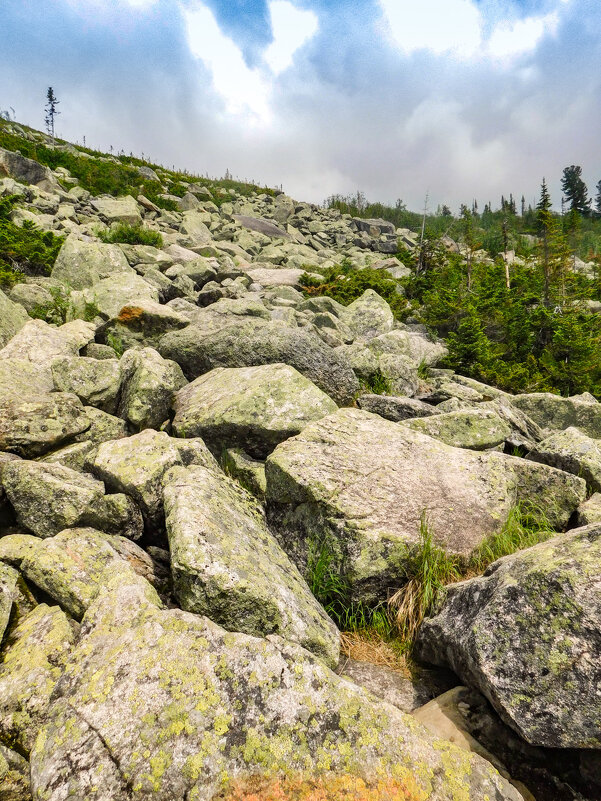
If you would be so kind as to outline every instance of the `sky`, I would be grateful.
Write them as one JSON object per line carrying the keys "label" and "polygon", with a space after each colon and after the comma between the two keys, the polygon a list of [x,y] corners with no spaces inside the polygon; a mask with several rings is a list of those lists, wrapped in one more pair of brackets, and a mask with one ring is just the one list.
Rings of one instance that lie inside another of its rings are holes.
{"label": "sky", "polygon": [[19,121],[43,129],[45,94],[50,85],[60,102],[57,135],[104,150],[124,150],[166,165],[220,178],[228,169],[235,177],[282,188],[297,199],[321,204],[328,195],[363,192],[369,200],[394,204],[399,197],[412,210],[446,204],[456,213],[461,203],[499,206],[501,194],[534,203],[545,176],[557,208],[561,197],[560,180],[564,166],[580,164],[591,194],[601,177],[601,2],[597,0],[0,0],[0,110],[13,108]]}

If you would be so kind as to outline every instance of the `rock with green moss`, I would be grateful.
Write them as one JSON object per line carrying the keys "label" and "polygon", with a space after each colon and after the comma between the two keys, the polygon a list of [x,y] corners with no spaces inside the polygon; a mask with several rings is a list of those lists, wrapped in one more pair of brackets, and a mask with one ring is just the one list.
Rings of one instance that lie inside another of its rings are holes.
{"label": "rock with green moss", "polygon": [[10,340],[26,323],[30,318],[23,306],[10,300],[0,289],[0,348],[3,348]]}
{"label": "rock with green moss", "polygon": [[582,477],[591,491],[601,491],[601,441],[591,438],[575,427],[570,427],[562,431],[556,432],[535,445],[528,454],[528,459],[555,467]]}
{"label": "rock with green moss", "polygon": [[54,359],[51,366],[55,389],[60,392],[70,392],[77,395],[84,404],[96,407],[108,413],[114,413],[116,410],[120,387],[120,377],[119,364],[116,359],[105,359],[101,360],[85,357],[73,356]]}
{"label": "rock with green moss", "polygon": [[257,458],[264,458],[277,444],[299,433],[309,423],[336,411],[337,407],[334,401],[307,378],[289,365],[277,363],[243,368],[217,368],[198,378],[176,394],[173,428],[176,435],[183,437],[201,437],[213,451],[220,452],[223,448],[238,446]]}
{"label": "rock with green moss", "polygon": [[121,307],[116,316],[99,327],[98,336],[103,342],[113,347],[120,357],[129,348],[145,345],[155,345],[167,331],[177,331],[188,326],[189,322],[188,318],[167,305],[163,305],[155,301],[139,297],[136,301]]}
{"label": "rock with green moss", "polygon": [[117,317],[124,306],[133,306],[145,302],[158,302],[159,296],[158,289],[143,278],[133,272],[114,275],[94,283],[91,287],[71,293],[69,314],[73,318],[83,317],[87,314],[91,313],[106,320]]}
{"label": "rock with green moss", "polygon": [[73,290],[79,290],[92,286],[100,280],[123,273],[133,275],[134,271],[129,265],[120,247],[116,245],[79,240],[75,235],[70,235],[65,241],[58,255],[52,271],[52,278]]}
{"label": "rock with green moss", "polygon": [[33,535],[23,534],[8,534],[0,538],[0,561],[19,569],[24,558],[35,551],[39,547],[41,540]]}
{"label": "rock with green moss", "polygon": [[0,801],[31,801],[31,794],[29,776],[29,763],[18,753],[0,744]]}
{"label": "rock with green moss", "polygon": [[265,466],[264,461],[253,459],[246,452],[239,448],[229,448],[221,454],[220,462],[225,472],[235,479],[243,487],[253,494],[261,503],[265,501],[266,487]]}
{"label": "rock with green moss", "polygon": [[89,427],[83,432],[74,438],[76,442],[91,442],[95,445],[111,440],[127,437],[129,432],[126,421],[122,419],[94,407],[85,406],[85,414],[89,421]]}
{"label": "rock with green moss", "polygon": [[299,435],[278,446],[266,461],[268,514],[288,552],[304,571],[312,547],[327,545],[350,583],[354,597],[376,603],[387,597],[388,590],[403,581],[408,549],[418,544],[422,514],[426,511],[435,540],[450,553],[467,556],[485,537],[501,530],[514,504],[529,500],[544,507],[552,526],[564,526],[587,492],[584,481],[558,470],[494,452],[480,453],[454,448],[418,432],[360,410],[344,409],[306,427]]}
{"label": "rock with green moss", "polygon": [[109,535],[91,528],[75,528],[66,530],[41,543],[39,547],[26,556],[21,564],[21,571],[28,581],[42,590],[77,620],[81,620],[85,612],[109,578],[118,576],[125,583],[132,579],[132,572],[142,576],[160,591],[164,591],[168,583],[168,577],[146,552],[129,540]]}
{"label": "rock with green moss", "polygon": [[578,396],[567,398],[549,393],[531,393],[516,396],[511,399],[512,404],[525,413],[540,427],[552,431],[561,431],[571,427],[576,427],[589,436],[595,438],[601,438],[601,406],[592,395]]}
{"label": "rock with green moss", "polygon": [[382,776],[414,781],[423,796],[440,801],[481,801],[485,798],[520,801],[521,797],[485,760],[430,737],[412,718],[339,677],[303,648],[274,636],[264,639],[226,631],[208,619],[178,610],[161,610],[151,587],[140,579],[134,584],[110,581],[83,618],[86,634],[76,647],[54,696],[49,721],[40,732],[30,759],[33,795],[50,801],[67,797],[119,801],[141,798],[153,801],[209,801],[232,781],[258,775],[348,773],[374,780]]}
{"label": "rock with green moss", "polygon": [[447,349],[441,341],[430,339],[418,332],[404,329],[400,330],[397,329],[380,335],[370,340],[368,346],[376,355],[389,354],[406,356],[417,366],[421,364],[430,366],[434,365],[447,355]]}
{"label": "rock with green moss", "polygon": [[381,296],[371,289],[367,289],[364,293],[347,307],[342,317],[343,322],[350,330],[356,340],[366,341],[385,333],[392,331],[394,324],[394,317],[389,305]]}
{"label": "rock with green moss", "polygon": [[7,564],[0,562],[0,644],[9,622],[14,601],[18,593],[17,586],[19,578],[19,573]]}
{"label": "rock with green moss", "polygon": [[360,395],[357,401],[359,408],[395,422],[416,418],[428,417],[436,414],[436,408],[414,398],[372,394]]}
{"label": "rock with green moss", "polygon": [[601,493],[594,493],[589,499],[579,506],[575,518],[576,525],[581,526],[585,526],[594,523],[601,524]]}
{"label": "rock with green moss", "polygon": [[185,386],[187,382],[178,363],[164,359],[156,350],[150,348],[128,350],[121,359],[119,365],[121,373],[122,389],[118,412],[137,430],[148,428],[159,428],[169,417],[175,393]]}
{"label": "rock with green moss", "polygon": [[187,468],[173,468],[164,476],[164,502],[175,594],[182,609],[207,616],[227,629],[262,636],[275,633],[300,644],[319,655],[333,668],[337,665],[339,654],[339,632],[313,596],[304,580],[267,528],[263,515],[253,498],[226,476],[205,467],[196,466]]}
{"label": "rock with green moss", "polygon": [[161,340],[157,349],[163,356],[179,363],[187,378],[191,380],[217,367],[245,367],[277,363],[288,364],[305,376],[339,404],[350,404],[360,387],[347,358],[325,345],[317,336],[273,322],[253,317],[247,317],[231,323],[220,330],[205,333],[196,323],[183,330],[166,334]]}
{"label": "rock with green moss", "polygon": [[441,611],[422,625],[418,641],[418,655],[426,661],[451,667],[467,684],[480,690],[504,720],[530,744],[554,748],[600,749],[601,745],[601,697],[598,692],[601,679],[601,591],[599,585],[601,562],[601,526],[594,525],[575,530],[497,561],[482,576],[449,586]]}
{"label": "rock with green moss", "polygon": [[124,534],[133,539],[138,539],[142,533],[142,519],[139,511],[131,499],[123,495],[105,495],[104,483],[91,476],[58,464],[24,460],[17,460],[4,466],[2,472],[2,484],[22,526],[41,538],[52,537],[63,529],[80,524],[95,526],[110,533]]}
{"label": "rock with green moss", "polygon": [[496,447],[504,442],[511,434],[511,427],[497,414],[491,410],[475,408],[434,415],[430,417],[405,421],[403,425],[432,437],[454,447],[476,450],[484,450]]}
{"label": "rock with green moss", "polygon": [[30,752],[40,727],[44,721],[50,698],[57,682],[61,676],[71,648],[76,638],[75,627],[60,608],[40,604],[21,620],[5,640],[0,665],[0,742],[15,747],[21,752]]}
{"label": "rock with green moss", "polygon": [[0,449],[26,457],[39,456],[73,439],[76,435],[85,432],[90,426],[90,422],[79,399],[75,395],[68,393],[54,393],[50,395],[34,395],[0,399]]}
{"label": "rock with green moss", "polygon": [[151,531],[162,530],[164,524],[162,479],[165,472],[171,467],[192,464],[201,464],[218,469],[214,460],[202,440],[182,441],[170,437],[164,432],[158,432],[151,429],[146,429],[138,434],[122,439],[102,443],[98,450],[93,469],[111,490],[128,495],[136,502],[142,511],[147,526]]}
{"label": "rock with green moss", "polygon": [[106,196],[95,198],[91,201],[91,205],[108,224],[115,223],[123,223],[134,226],[141,225],[142,220],[139,206],[134,197],[130,195],[118,198]]}
{"label": "rock with green moss", "polygon": [[97,446],[90,440],[85,440],[70,444],[56,450],[42,457],[39,457],[39,461],[55,464],[60,464],[71,469],[81,472],[90,472],[97,450]]}

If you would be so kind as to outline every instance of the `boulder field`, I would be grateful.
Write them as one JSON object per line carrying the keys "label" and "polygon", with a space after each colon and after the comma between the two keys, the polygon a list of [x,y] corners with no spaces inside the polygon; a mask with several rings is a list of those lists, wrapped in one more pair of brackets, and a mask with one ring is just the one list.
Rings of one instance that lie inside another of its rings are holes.
{"label": "boulder field", "polygon": [[[322,782],[319,798],[389,801],[504,801],[601,798],[601,501],[601,405],[591,396],[563,398],[545,393],[513,396],[438,367],[447,350],[416,324],[398,322],[389,304],[371,289],[344,306],[331,298],[303,293],[299,278],[348,260],[357,271],[369,267],[396,279],[409,271],[394,255],[399,238],[411,249],[416,237],[381,220],[359,220],[269,192],[246,196],[189,182],[182,197],[169,195],[169,181],[151,171],[178,210],[163,210],[144,197],[93,197],[64,169],[55,172],[0,150],[0,195],[19,194],[15,219],[37,219],[41,228],[66,236],[52,271],[0,291],[0,801],[193,801],[263,799],[251,787],[270,782],[285,800],[284,782]],[[416,651],[431,684],[343,656],[339,629],[326,610],[316,562],[327,566],[347,604],[364,609],[380,606],[406,582],[426,524],[434,543],[464,566],[475,551],[506,531],[518,508],[543,512],[550,538],[494,562],[481,574],[448,586],[419,632]],[[98,235],[122,223],[162,235],[156,246],[102,242]]]}

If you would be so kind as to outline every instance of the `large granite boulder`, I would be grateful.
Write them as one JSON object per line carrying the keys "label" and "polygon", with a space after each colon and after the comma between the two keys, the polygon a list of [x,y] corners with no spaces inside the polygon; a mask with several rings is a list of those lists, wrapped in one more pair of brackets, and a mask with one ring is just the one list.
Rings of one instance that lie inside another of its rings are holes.
{"label": "large granite boulder", "polygon": [[29,316],[23,306],[10,300],[0,289],[0,348],[3,348],[9,341],[25,324],[28,320]]}
{"label": "large granite boulder", "polygon": [[555,748],[601,748],[601,697],[598,691],[601,680],[601,592],[599,581],[601,566],[601,526],[595,524],[565,534],[497,561],[482,576],[449,586],[441,611],[423,623],[418,640],[418,653],[421,659],[450,667],[469,685],[481,691],[505,721],[530,744]]}
{"label": "large granite boulder", "polygon": [[476,450],[484,450],[496,447],[501,444],[511,435],[512,429],[495,411],[484,409],[475,408],[440,414],[406,421],[402,424],[415,431],[419,431],[454,447]]}
{"label": "large granite boulder", "polygon": [[389,305],[384,299],[373,290],[369,289],[347,307],[343,316],[343,321],[356,339],[364,341],[392,331],[394,324],[394,317]]}
{"label": "large granite boulder", "polygon": [[117,317],[124,306],[135,306],[147,302],[158,303],[159,297],[158,289],[132,271],[115,274],[95,282],[92,286],[72,293],[70,298],[71,316],[76,317],[83,317],[86,307],[91,308],[104,319]]}
{"label": "large granite boulder", "polygon": [[114,359],[105,359],[99,360],[87,357],[71,356],[64,356],[52,361],[51,367],[55,390],[62,392],[74,393],[84,404],[96,407],[108,413],[112,413],[116,411],[121,379],[118,360]]}
{"label": "large granite boulder", "polygon": [[279,443],[298,433],[309,423],[336,411],[337,407],[334,401],[307,378],[290,366],[278,363],[244,368],[217,368],[201,376],[178,392],[174,403],[175,415],[172,428],[178,437],[201,437],[211,449],[219,453],[226,447],[239,446],[252,456],[263,458]]}
{"label": "large granite boulder", "polygon": [[528,459],[555,467],[579,476],[585,480],[590,490],[597,492],[601,490],[601,440],[589,437],[576,427],[570,427],[562,431],[556,432],[535,445],[528,454]]}
{"label": "large granite boulder", "polygon": [[434,365],[447,354],[447,349],[441,341],[428,339],[425,335],[409,330],[395,330],[382,334],[370,340],[367,346],[378,356],[386,353],[406,356],[417,365],[423,364],[428,365]]}
{"label": "large granite boulder", "polygon": [[159,343],[158,350],[164,357],[176,361],[182,368],[187,378],[191,380],[217,367],[243,367],[277,363],[284,363],[293,367],[309,379],[339,404],[350,404],[359,389],[359,384],[346,358],[327,346],[317,337],[298,329],[289,328],[275,322],[252,318],[233,322],[220,330],[204,335],[202,329],[193,324],[182,330],[166,334]]}
{"label": "large granite boulder", "polygon": [[90,428],[90,422],[80,401],[75,395],[68,393],[54,393],[50,395],[17,396],[13,399],[0,399],[0,450],[7,451],[25,457],[39,456],[60,446]]}
{"label": "large granite boulder", "polygon": [[32,159],[26,158],[20,153],[0,148],[0,178],[5,176],[16,179],[17,181],[38,186],[42,190],[50,192],[57,191],[62,191],[58,182],[49,168]]}
{"label": "large granite boulder", "polygon": [[560,431],[570,427],[576,427],[589,436],[595,438],[601,438],[601,406],[592,395],[578,396],[567,398],[549,393],[532,393],[514,396],[511,401],[516,407],[527,414],[541,428],[553,431]]}
{"label": "large granite boulder", "polygon": [[425,510],[436,541],[449,552],[466,556],[488,536],[501,530],[512,509],[519,501],[530,501],[545,508],[551,525],[564,526],[585,496],[585,481],[555,469],[498,453],[475,453],[446,445],[416,431],[360,410],[344,409],[306,427],[301,434],[279,445],[266,461],[268,512],[288,552],[304,567],[310,551],[316,547],[330,547],[355,596],[371,602],[381,602],[390,587],[400,586],[408,549],[418,543],[421,517]]}
{"label": "large granite boulder", "polygon": [[52,278],[72,289],[79,290],[92,286],[105,278],[123,273],[133,275],[134,271],[129,265],[121,248],[117,245],[83,241],[72,235],[67,238],[60,250],[51,273]]}
{"label": "large granite boulder", "polygon": [[137,430],[148,428],[158,429],[169,417],[175,393],[187,384],[179,364],[162,358],[157,351],[151,348],[129,349],[124,353],[119,364],[121,375],[122,387],[119,405],[119,413]]}
{"label": "large granite boulder", "polygon": [[112,197],[99,197],[91,200],[91,205],[98,213],[103,218],[109,223],[124,223],[135,226],[141,224],[142,220],[139,206],[135,199],[130,195],[118,198]]}
{"label": "large granite boulder", "polygon": [[48,723],[41,730],[31,757],[32,794],[54,801],[65,797],[87,798],[92,785],[99,800],[130,801],[133,794],[154,801],[210,800],[234,783],[255,776],[342,774],[373,781],[385,777],[398,791],[409,782],[416,795],[444,801],[457,800],[459,792],[468,801],[486,798],[520,801],[521,797],[490,765],[477,756],[460,753],[451,744],[435,741],[405,714],[334,675],[322,662],[299,646],[274,637],[264,639],[228,632],[205,618],[178,610],[162,610],[151,586],[141,579],[129,584],[108,580],[105,590],[89,608],[82,622],[86,633],[71,654],[67,669],[54,695]]}
{"label": "large granite boulder", "polygon": [[175,594],[181,607],[187,611],[203,614],[227,629],[262,636],[274,633],[299,644],[321,656],[331,667],[335,667],[339,657],[339,635],[337,629],[313,596],[299,573],[267,528],[264,518],[252,496],[221,473],[201,466],[172,468],[164,477],[164,502]]}
{"label": "large granite boulder", "polygon": [[357,401],[358,407],[366,411],[380,416],[388,420],[397,422],[410,419],[428,417],[437,414],[435,407],[413,398],[373,394],[360,395]]}

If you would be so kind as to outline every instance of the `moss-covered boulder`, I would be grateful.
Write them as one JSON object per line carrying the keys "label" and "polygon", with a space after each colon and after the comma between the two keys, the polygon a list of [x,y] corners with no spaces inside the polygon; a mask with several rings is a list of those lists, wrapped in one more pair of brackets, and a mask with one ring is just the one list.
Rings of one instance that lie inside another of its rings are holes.
{"label": "moss-covered boulder", "polygon": [[219,330],[213,330],[207,333],[196,323],[183,330],[166,334],[159,343],[158,350],[166,358],[172,359],[180,364],[187,378],[191,380],[217,367],[245,367],[277,363],[288,364],[304,375],[339,404],[350,404],[360,387],[347,358],[325,345],[318,337],[299,329],[289,328],[276,322],[271,322],[254,317],[246,317],[230,323]]}
{"label": "moss-covered boulder", "polygon": [[175,401],[175,415],[173,426],[175,434],[182,437],[201,437],[214,451],[219,452],[226,447],[239,446],[257,458],[262,458],[282,441],[299,433],[309,423],[336,411],[337,407],[333,400],[294,368],[284,364],[271,364],[244,368],[218,368],[198,378],[178,392]]}
{"label": "moss-covered boulder", "polygon": [[576,530],[502,559],[490,566],[484,575],[449,587],[441,611],[422,625],[418,641],[418,655],[426,661],[451,667],[467,684],[480,690],[506,722],[530,744],[555,748],[601,748],[601,698],[598,691],[601,680],[601,592],[599,582],[601,567],[601,526],[594,525]]}
{"label": "moss-covered boulder", "polygon": [[425,510],[436,541],[451,553],[467,556],[486,536],[500,531],[515,503],[528,500],[544,507],[552,525],[563,527],[586,494],[585,481],[549,467],[498,453],[475,453],[446,445],[421,433],[360,410],[344,409],[306,427],[299,435],[279,445],[266,461],[268,513],[286,548],[300,566],[306,565],[310,551],[326,547],[333,552],[356,597],[377,602],[387,597],[387,590],[403,581],[407,550],[418,543],[422,516]]}
{"label": "moss-covered boulder", "polygon": [[402,355],[407,357],[416,365],[424,364],[430,366],[434,365],[447,355],[447,348],[441,341],[430,339],[418,332],[405,329],[398,329],[380,335],[370,340],[368,344],[369,349],[377,355],[387,354]]}
{"label": "moss-covered boulder", "polygon": [[51,694],[61,676],[70,650],[77,638],[74,626],[60,608],[40,604],[20,621],[3,643],[2,658],[0,662],[0,741],[26,753],[31,749],[41,725],[44,721]]}
{"label": "moss-covered boulder", "polygon": [[83,624],[86,633],[72,654],[66,671],[54,695],[49,722],[40,732],[31,759],[32,791],[37,798],[75,798],[127,801],[137,797],[157,801],[208,801],[231,783],[255,775],[271,777],[299,772],[311,775],[345,774],[373,780],[386,778],[415,783],[416,796],[440,801],[496,799],[520,801],[521,797],[489,764],[446,743],[432,739],[412,718],[334,675],[321,661],[298,646],[274,637],[263,639],[228,632],[208,619],[178,610],[161,610],[151,587],[140,579],[134,585],[111,582],[87,611]]}
{"label": "moss-covered boulder", "polygon": [[124,495],[105,495],[104,483],[91,476],[58,464],[24,460],[7,463],[2,470],[2,483],[20,524],[37,536],[44,538],[53,536],[63,529],[78,525],[92,525],[110,533],[123,534],[137,540],[142,534],[142,515],[132,500]]}
{"label": "moss-covered boulder", "polygon": [[371,289],[367,289],[364,293],[347,307],[342,319],[353,335],[354,339],[364,341],[372,339],[377,336],[392,331],[394,324],[394,317],[389,305],[381,296]]}
{"label": "moss-covered boulder", "polygon": [[50,395],[35,395],[0,399],[0,449],[26,457],[39,456],[70,440],[90,427],[90,422],[79,399],[75,395],[68,393],[54,393]]}
{"label": "moss-covered boulder", "polygon": [[579,476],[585,480],[590,490],[595,491],[601,491],[601,441],[588,436],[579,429],[574,427],[570,427],[563,431],[556,432],[535,445],[528,455],[528,459],[541,463],[550,465]]}
{"label": "moss-covered boulder", "polygon": [[120,377],[119,364],[116,359],[108,359],[98,360],[93,358],[74,356],[55,359],[51,365],[55,389],[60,392],[70,392],[78,396],[84,404],[96,407],[113,414],[116,410],[120,387]]}
{"label": "moss-covered boulder", "polygon": [[70,235],[65,241],[58,255],[52,271],[52,278],[74,290],[79,290],[92,286],[99,281],[113,275],[124,274],[135,275],[134,271],[129,265],[120,247],[116,245],[79,240],[75,235]]}
{"label": "moss-covered boulder", "polygon": [[129,195],[118,198],[105,196],[96,198],[91,201],[92,206],[107,223],[123,223],[131,225],[141,225],[142,220],[139,206],[134,197]]}
{"label": "moss-covered boulder", "polygon": [[262,636],[276,633],[320,655],[332,667],[336,667],[339,655],[339,635],[337,629],[316,600],[296,568],[267,528],[264,518],[254,499],[226,476],[206,467],[172,468],[164,477],[164,501],[175,593],[181,607],[188,611],[204,614],[227,629]]}
{"label": "moss-covered boulder", "polygon": [[18,595],[18,589],[19,573],[7,564],[0,562],[0,644],[9,623],[14,602]]}
{"label": "moss-covered boulder", "polygon": [[415,398],[393,396],[389,395],[367,394],[359,396],[356,403],[360,408],[389,420],[397,422],[408,419],[428,417],[436,414],[436,408]]}
{"label": "moss-covered boulder", "polygon": [[0,797],[1,801],[31,801],[31,797],[29,775],[29,763],[21,755],[10,749],[0,744]]}
{"label": "moss-covered boulder", "polygon": [[185,386],[187,382],[179,365],[172,361],[164,359],[157,351],[151,348],[127,350],[119,362],[122,386],[119,408],[120,415],[128,421],[134,429],[139,431],[148,428],[158,429],[169,417],[175,393]]}
{"label": "moss-covered boulder", "polygon": [[266,487],[265,466],[264,461],[253,459],[246,452],[239,448],[229,448],[221,454],[220,463],[226,473],[232,477],[243,487],[250,492],[262,503],[265,501]]}
{"label": "moss-covered boulder", "polygon": [[475,450],[484,450],[496,447],[504,442],[511,434],[512,428],[493,411],[474,408],[405,421],[403,425],[439,440],[451,446]]}
{"label": "moss-covered boulder", "polygon": [[571,427],[576,427],[589,436],[595,438],[601,438],[601,406],[592,395],[578,396],[567,398],[549,393],[531,393],[514,396],[511,401],[516,407],[527,414],[541,428],[553,431],[561,431]]}
{"label": "moss-covered boulder", "polygon": [[29,317],[23,306],[12,301],[0,290],[0,348],[3,348],[9,341],[25,324],[28,321]]}
{"label": "moss-covered boulder", "polygon": [[28,581],[42,590],[77,620],[81,620],[86,610],[111,577],[120,576],[123,583],[130,581],[133,573],[143,576],[159,591],[166,590],[168,577],[144,550],[125,538],[109,535],[91,528],[75,528],[63,531],[50,539],[41,542],[35,550],[30,549],[21,564],[21,570]]}
{"label": "moss-covered boulder", "polygon": [[121,273],[113,275],[96,282],[90,287],[71,293],[70,298],[70,316],[74,318],[82,317],[91,310],[95,315],[105,319],[116,318],[124,306],[135,306],[140,303],[149,302],[158,302],[159,290],[133,271],[129,273]]}

